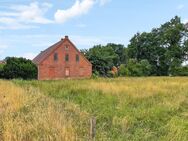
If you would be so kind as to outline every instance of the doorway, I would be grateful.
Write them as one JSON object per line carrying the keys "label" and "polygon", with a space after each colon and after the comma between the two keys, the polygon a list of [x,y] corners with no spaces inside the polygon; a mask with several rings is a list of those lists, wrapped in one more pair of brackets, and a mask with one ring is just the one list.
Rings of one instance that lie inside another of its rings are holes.
{"label": "doorway", "polygon": [[65,68],[65,76],[68,77],[70,76],[70,68]]}

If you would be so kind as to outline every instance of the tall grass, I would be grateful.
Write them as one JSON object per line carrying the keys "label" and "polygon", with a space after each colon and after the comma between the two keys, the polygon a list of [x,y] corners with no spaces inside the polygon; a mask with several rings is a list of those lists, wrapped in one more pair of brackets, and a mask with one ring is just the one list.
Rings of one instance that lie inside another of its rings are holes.
{"label": "tall grass", "polygon": [[[31,87],[21,88],[17,86],[10,82],[4,81],[0,81],[0,112],[1,110],[0,117],[0,140],[9,141],[47,141],[51,140],[64,141],[69,141],[78,139],[83,138],[81,139],[88,138],[83,136],[86,134],[77,134],[75,125],[76,127],[78,124],[75,120],[80,120],[80,118],[84,121],[79,124],[82,128],[86,128],[84,124],[89,120],[87,113],[80,111],[79,107],[72,103],[68,103],[63,101],[56,101],[45,96],[41,94],[38,90]],[[87,131],[83,131],[83,133]]]}
{"label": "tall grass", "polygon": [[[14,114],[18,115],[15,121],[10,119],[10,124],[3,118],[1,120],[3,128],[2,132],[5,141],[6,134],[5,129],[9,130],[9,135],[16,136],[17,139],[42,140],[76,140],[75,136],[81,140],[88,140],[89,121],[90,117],[95,116],[97,120],[96,135],[96,140],[109,141],[126,141],[124,140],[133,141],[156,141],[160,140],[165,141],[188,141],[188,78],[152,77],[150,78],[130,78],[77,80],[47,81],[27,81],[15,80],[14,83],[1,81],[3,84],[12,85],[21,91],[24,91],[22,95],[26,97],[13,111]],[[4,112],[2,117],[8,117],[14,119],[11,115],[9,111],[7,116]],[[15,96],[14,101],[18,101]],[[9,127],[5,128],[5,125],[9,125]]]}

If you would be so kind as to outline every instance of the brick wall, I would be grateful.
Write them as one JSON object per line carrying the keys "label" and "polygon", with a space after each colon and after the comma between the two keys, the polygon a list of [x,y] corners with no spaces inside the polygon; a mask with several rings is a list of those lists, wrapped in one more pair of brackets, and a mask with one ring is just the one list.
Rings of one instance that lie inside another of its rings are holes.
{"label": "brick wall", "polygon": [[[92,73],[92,67],[91,63],[88,62],[85,57],[83,57],[81,53],[77,50],[69,40],[68,37],[66,37],[60,46],[55,50],[46,58],[38,65],[38,79],[41,80],[61,79],[66,78],[87,78],[91,77]],[[67,53],[69,56],[69,61],[67,61],[66,62],[65,57]],[[55,62],[54,58],[54,55],[56,53],[58,58]],[[76,61],[76,54],[80,55],[79,56],[79,61]]]}

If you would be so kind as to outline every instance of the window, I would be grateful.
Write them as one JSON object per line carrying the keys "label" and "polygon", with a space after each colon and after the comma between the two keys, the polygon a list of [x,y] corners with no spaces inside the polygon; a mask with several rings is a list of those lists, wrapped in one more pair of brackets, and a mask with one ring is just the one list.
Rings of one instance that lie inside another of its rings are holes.
{"label": "window", "polygon": [[69,60],[69,55],[67,53],[65,56],[65,61],[68,62]]}
{"label": "window", "polygon": [[67,45],[65,45],[65,50],[68,51],[69,50],[69,46]]}
{"label": "window", "polygon": [[58,54],[56,52],[54,55],[54,61],[57,61],[58,59]]}
{"label": "window", "polygon": [[76,62],[79,62],[80,59],[78,54],[76,54]]}

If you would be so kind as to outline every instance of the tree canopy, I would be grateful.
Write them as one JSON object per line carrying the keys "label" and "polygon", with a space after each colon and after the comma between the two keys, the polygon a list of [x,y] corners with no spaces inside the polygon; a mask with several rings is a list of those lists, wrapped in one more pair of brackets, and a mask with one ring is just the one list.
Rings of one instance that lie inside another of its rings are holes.
{"label": "tree canopy", "polygon": [[[181,66],[184,61],[188,60],[188,31],[185,25],[181,21],[180,17],[176,16],[168,22],[164,23],[160,27],[151,29],[151,32],[136,33],[132,38],[129,43],[127,47],[124,47],[124,45],[114,44],[107,44],[106,46],[98,45],[88,50],[83,51],[86,56],[91,62],[93,65],[93,70],[94,72],[98,71],[101,76],[106,76],[107,72],[111,70],[113,66],[118,67],[122,74],[133,76],[146,76],[150,75],[159,76],[164,76],[173,75],[175,70],[181,69]],[[148,66],[145,69],[144,66]],[[183,69],[184,71],[187,69]]]}
{"label": "tree canopy", "polygon": [[144,32],[142,33],[138,33],[130,40],[130,44],[128,46],[128,52],[129,58],[133,58],[139,61],[143,59],[147,59],[152,66],[151,74],[160,76],[164,75],[168,75],[172,72],[175,67],[179,67],[187,57],[188,45],[187,41],[188,43],[187,37],[188,39],[188,34],[187,30],[184,25],[181,21],[179,17],[176,16],[175,18],[157,28],[152,29],[152,31],[148,33]]}
{"label": "tree canopy", "polygon": [[93,66],[93,72],[95,72],[97,71],[100,75],[105,76],[107,76],[108,70],[109,72],[112,68],[114,66],[118,67],[119,66],[122,64],[126,63],[127,59],[127,56],[126,49],[123,45],[119,44],[108,44],[105,46],[99,45],[95,46],[92,48],[88,50],[82,50],[82,52],[92,64]]}

